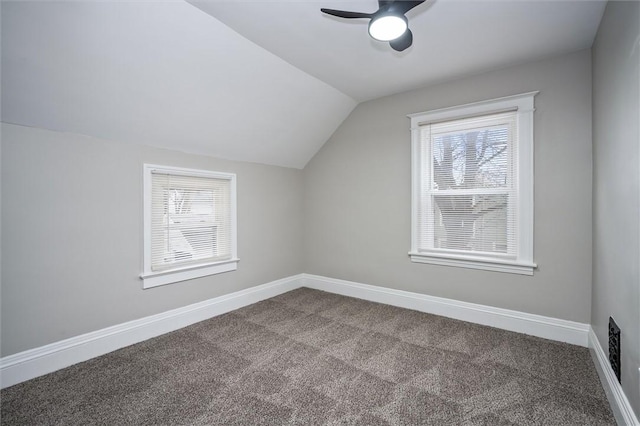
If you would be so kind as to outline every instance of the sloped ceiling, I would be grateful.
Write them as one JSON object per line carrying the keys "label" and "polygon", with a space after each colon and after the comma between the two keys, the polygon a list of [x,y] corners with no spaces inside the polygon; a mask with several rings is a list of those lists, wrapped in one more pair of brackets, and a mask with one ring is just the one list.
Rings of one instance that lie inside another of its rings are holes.
{"label": "sloped ceiling", "polygon": [[367,33],[368,19],[343,19],[322,14],[321,7],[374,13],[378,7],[377,0],[254,0],[250,1],[206,0],[187,0],[256,43],[304,71],[324,81],[360,102],[498,68],[579,50],[591,47],[606,5],[605,1],[563,0],[429,0],[408,12],[409,25],[414,35],[413,46],[402,52],[396,52],[386,43],[373,40]]}
{"label": "sloped ceiling", "polygon": [[415,44],[401,54],[367,36],[367,20],[342,20],[320,14],[320,7],[375,12],[377,1],[255,0],[155,0],[55,1],[1,1],[2,28],[2,122],[88,135],[114,141],[149,145],[224,158],[302,169],[359,102],[497,68],[590,47],[605,7],[604,1],[535,1],[430,0],[408,13]]}
{"label": "sloped ceiling", "polygon": [[356,105],[355,101],[338,90],[298,69],[241,36],[209,15],[183,1],[43,2],[6,2],[2,1],[2,121],[10,123],[88,135],[114,141],[144,144],[223,158],[299,168],[303,167]]}

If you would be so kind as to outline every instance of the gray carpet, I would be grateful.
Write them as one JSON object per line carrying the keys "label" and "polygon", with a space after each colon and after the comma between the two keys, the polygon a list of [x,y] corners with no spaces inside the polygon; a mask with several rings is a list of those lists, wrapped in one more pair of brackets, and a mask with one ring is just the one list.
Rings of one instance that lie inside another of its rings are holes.
{"label": "gray carpet", "polygon": [[611,425],[615,423],[587,349],[404,309],[303,288],[279,296],[12,387],[0,392],[2,425],[143,425],[160,424],[288,425],[299,424],[370,425]]}

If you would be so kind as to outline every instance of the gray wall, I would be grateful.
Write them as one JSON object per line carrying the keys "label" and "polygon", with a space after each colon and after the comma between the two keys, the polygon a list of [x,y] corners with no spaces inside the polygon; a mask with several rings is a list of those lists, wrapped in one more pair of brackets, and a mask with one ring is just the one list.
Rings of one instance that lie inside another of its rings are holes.
{"label": "gray wall", "polygon": [[[172,309],[302,272],[302,171],[293,169],[227,161],[141,146],[108,142],[76,135],[2,124],[2,214],[2,264],[1,311],[2,357],[98,329]],[[143,162],[237,173],[238,198],[238,252],[241,260],[236,271],[150,289],[142,291],[139,277],[142,265],[142,167]]]}
{"label": "gray wall", "polygon": [[[591,62],[590,51],[586,50],[565,56],[491,72],[361,104],[356,108],[304,170],[305,248],[305,271],[309,273],[488,305],[587,323],[590,319],[591,295]],[[410,132],[407,114],[521,93],[540,90],[535,100],[535,260],[540,266],[533,277],[485,271],[412,263],[407,254],[410,248]]]}
{"label": "gray wall", "polygon": [[608,2],[593,48],[593,139],[594,145],[593,222],[593,286],[591,323],[601,345],[607,352],[608,344],[608,317],[612,316],[621,328],[622,364],[622,386],[636,413],[640,416],[640,395],[638,370],[640,363],[640,168],[640,2]]}

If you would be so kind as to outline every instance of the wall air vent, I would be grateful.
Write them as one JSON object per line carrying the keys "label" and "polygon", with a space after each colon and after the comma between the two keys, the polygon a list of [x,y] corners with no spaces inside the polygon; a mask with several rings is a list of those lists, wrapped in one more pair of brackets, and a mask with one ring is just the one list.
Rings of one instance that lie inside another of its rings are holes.
{"label": "wall air vent", "polygon": [[621,383],[621,355],[620,336],[621,334],[620,329],[612,317],[609,317],[609,358],[611,366],[617,377],[619,382]]}

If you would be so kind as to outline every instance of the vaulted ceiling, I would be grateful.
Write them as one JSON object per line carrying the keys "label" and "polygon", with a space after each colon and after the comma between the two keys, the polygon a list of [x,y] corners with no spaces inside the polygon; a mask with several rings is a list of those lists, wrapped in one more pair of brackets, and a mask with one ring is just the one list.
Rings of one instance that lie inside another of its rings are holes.
{"label": "vaulted ceiling", "polygon": [[224,0],[162,0],[116,1],[18,1],[1,3],[2,59],[2,122],[83,134],[117,142],[144,144],[230,159],[302,168],[359,102],[514,64],[591,47],[605,4],[601,1],[534,1],[430,0],[407,13],[415,43],[401,54],[367,36],[367,20],[342,20],[320,14],[320,7],[375,12],[377,1]]}

